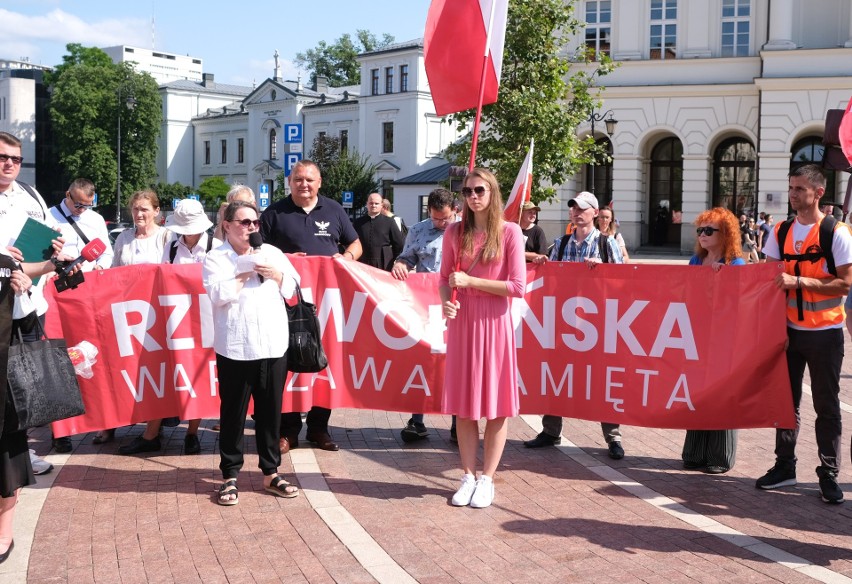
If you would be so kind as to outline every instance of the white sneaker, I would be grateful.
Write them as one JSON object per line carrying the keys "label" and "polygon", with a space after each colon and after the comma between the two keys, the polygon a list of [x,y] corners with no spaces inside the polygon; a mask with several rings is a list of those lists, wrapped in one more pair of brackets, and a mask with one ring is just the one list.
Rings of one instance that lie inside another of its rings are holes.
{"label": "white sneaker", "polygon": [[454,495],[451,502],[455,506],[466,506],[470,504],[477,482],[474,475],[468,474],[463,475],[460,487]]}
{"label": "white sneaker", "polygon": [[51,472],[54,468],[52,464],[42,459],[36,455],[34,450],[30,449],[29,451],[30,459],[33,470],[34,475],[43,475]]}
{"label": "white sneaker", "polygon": [[475,484],[475,490],[472,497],[470,499],[470,506],[474,508],[485,508],[491,506],[495,493],[493,482],[490,477],[483,475]]}

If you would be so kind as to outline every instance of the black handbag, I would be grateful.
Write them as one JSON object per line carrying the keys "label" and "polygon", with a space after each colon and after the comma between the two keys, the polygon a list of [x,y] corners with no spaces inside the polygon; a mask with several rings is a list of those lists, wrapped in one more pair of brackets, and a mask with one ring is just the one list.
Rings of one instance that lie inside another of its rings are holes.
{"label": "black handbag", "polygon": [[289,324],[289,344],[287,352],[287,370],[298,373],[307,373],[320,372],[328,366],[328,361],[321,343],[321,333],[315,305],[304,300],[300,288],[297,282],[296,289],[298,300],[294,305],[286,305]]}
{"label": "black handbag", "polygon": [[84,414],[85,410],[74,368],[67,351],[65,339],[44,339],[33,342],[22,343],[19,332],[18,343],[9,347],[8,368],[8,380],[9,392],[18,420],[17,428],[6,428],[5,432],[18,431],[43,425],[60,420]]}

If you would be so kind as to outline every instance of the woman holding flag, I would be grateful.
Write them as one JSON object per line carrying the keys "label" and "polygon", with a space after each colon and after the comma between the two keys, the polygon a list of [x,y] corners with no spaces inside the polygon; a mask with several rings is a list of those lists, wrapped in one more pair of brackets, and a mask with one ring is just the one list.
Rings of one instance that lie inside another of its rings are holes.
{"label": "woman holding flag", "polygon": [[[510,298],[524,296],[526,277],[523,237],[519,225],[503,221],[503,203],[496,177],[488,170],[476,167],[466,175],[462,191],[465,201],[462,221],[448,227],[444,239],[439,288],[444,316],[449,320],[442,412],[457,415],[457,432],[463,476],[461,486],[451,500],[454,506],[489,507],[494,497],[493,478],[500,461],[507,437],[507,417],[516,416],[519,411],[516,350]],[[486,418],[482,475],[476,480],[477,451],[479,444],[478,421]]]}

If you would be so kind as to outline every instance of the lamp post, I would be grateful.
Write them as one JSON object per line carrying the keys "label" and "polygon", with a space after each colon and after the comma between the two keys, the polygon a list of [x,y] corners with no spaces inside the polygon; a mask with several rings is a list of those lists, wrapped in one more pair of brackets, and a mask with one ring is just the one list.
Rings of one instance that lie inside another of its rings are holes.
{"label": "lamp post", "polygon": [[[612,109],[598,115],[592,110],[588,119],[591,125],[591,135],[594,140],[595,136],[595,123],[603,121],[605,124],[607,133],[610,137],[614,134],[616,126],[618,122],[613,116]],[[591,165],[590,172],[591,184],[590,189],[593,194],[595,193],[595,170],[596,162],[593,161]]]}
{"label": "lamp post", "polygon": [[[122,102],[122,89],[119,87],[118,94],[117,137],[117,175],[116,214],[116,223],[120,223],[121,207],[121,132]],[[131,96],[127,96],[124,101],[128,110],[132,110],[136,104],[136,100]]]}

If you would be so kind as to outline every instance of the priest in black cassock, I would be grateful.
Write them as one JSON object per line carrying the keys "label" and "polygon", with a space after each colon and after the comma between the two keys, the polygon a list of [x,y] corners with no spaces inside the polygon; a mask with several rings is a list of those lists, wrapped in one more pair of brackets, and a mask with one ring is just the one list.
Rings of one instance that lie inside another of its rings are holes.
{"label": "priest in black cassock", "polygon": [[404,244],[404,238],[394,219],[382,214],[382,196],[377,193],[371,193],[367,199],[367,214],[355,220],[354,226],[362,246],[363,252],[359,261],[386,271],[391,271],[394,260],[402,251]]}

